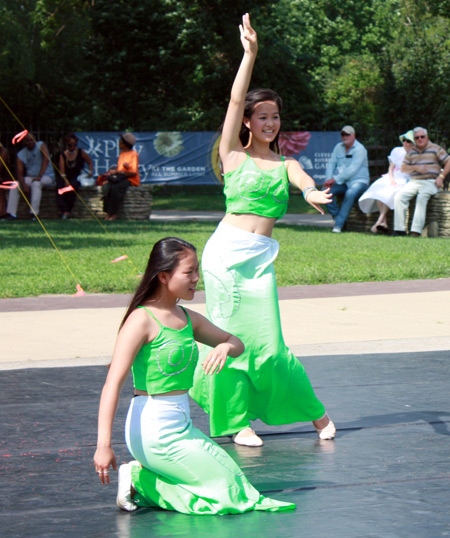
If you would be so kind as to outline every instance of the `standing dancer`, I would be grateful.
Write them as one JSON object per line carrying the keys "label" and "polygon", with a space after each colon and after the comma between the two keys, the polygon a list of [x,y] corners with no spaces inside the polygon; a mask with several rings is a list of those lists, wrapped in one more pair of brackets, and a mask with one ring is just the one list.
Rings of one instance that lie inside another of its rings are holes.
{"label": "standing dancer", "polygon": [[235,443],[248,446],[261,446],[263,442],[250,427],[250,420],[258,418],[269,424],[275,425],[312,420],[321,439],[332,439],[335,435],[335,427],[326,414],[324,406],[316,397],[302,365],[286,346],[282,335],[276,284],[273,262],[278,253],[278,243],[270,237],[276,220],[284,215],[287,209],[289,181],[303,191],[304,199],[323,215],[320,205],[331,202],[330,190],[318,191],[312,178],[306,174],[295,159],[282,157],[276,152],[280,125],[281,99],[273,90],[259,89],[247,92],[257,52],[257,36],[250,23],[249,14],[244,14],[240,31],[244,55],[233,85],[219,148],[220,157],[223,164],[226,202],[226,215],[208,242],[203,253],[202,262],[208,315],[214,324],[242,338],[246,347],[245,352],[227,363],[219,376],[204,376],[199,364],[190,394],[210,415],[211,436],[232,435]]}
{"label": "standing dancer", "polygon": [[94,458],[95,467],[102,484],[109,483],[109,467],[117,468],[115,455],[111,445],[112,427],[121,388],[132,368],[135,391],[127,416],[125,430],[127,446],[136,461],[119,466],[117,504],[122,510],[133,511],[142,506],[155,506],[188,514],[221,514],[240,513],[252,510],[272,511],[293,509],[296,505],[263,497],[248,481],[239,467],[223,450],[191,424],[187,391],[192,385],[198,354],[196,340],[213,347],[203,362],[205,375],[218,373],[223,367],[228,356],[236,357],[243,352],[244,346],[238,338],[216,327],[198,313],[177,305],[178,299],[191,300],[194,296],[199,270],[195,247],[181,239],[169,237],[157,242],[153,247],[145,273],[126,313],[120,329],[112,360],[100,400],[97,449]]}

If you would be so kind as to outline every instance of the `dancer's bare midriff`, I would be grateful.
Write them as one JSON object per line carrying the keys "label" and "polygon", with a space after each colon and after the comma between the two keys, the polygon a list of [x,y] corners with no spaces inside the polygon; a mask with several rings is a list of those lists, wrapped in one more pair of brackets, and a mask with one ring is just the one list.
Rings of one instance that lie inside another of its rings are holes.
{"label": "dancer's bare midriff", "polygon": [[246,231],[252,233],[263,235],[267,237],[271,237],[273,228],[277,219],[274,218],[266,217],[250,213],[245,213],[241,214],[235,213],[227,213],[223,219],[222,222]]}

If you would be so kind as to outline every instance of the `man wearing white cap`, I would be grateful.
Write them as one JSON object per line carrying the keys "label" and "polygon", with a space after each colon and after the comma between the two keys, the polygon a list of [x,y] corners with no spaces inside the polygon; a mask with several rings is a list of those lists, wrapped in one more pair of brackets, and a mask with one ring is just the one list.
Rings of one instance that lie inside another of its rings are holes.
{"label": "man wearing white cap", "polygon": [[[352,126],[346,125],[341,129],[341,133],[342,142],[338,143],[333,150],[331,158],[327,165],[326,174],[325,188],[330,188],[330,191],[333,195],[333,200],[327,207],[329,212],[333,217],[335,221],[335,225],[331,231],[335,233],[340,233],[346,222],[352,207],[369,185],[368,155],[364,146],[356,140],[355,131]],[[336,195],[345,195],[340,207],[337,201]]]}

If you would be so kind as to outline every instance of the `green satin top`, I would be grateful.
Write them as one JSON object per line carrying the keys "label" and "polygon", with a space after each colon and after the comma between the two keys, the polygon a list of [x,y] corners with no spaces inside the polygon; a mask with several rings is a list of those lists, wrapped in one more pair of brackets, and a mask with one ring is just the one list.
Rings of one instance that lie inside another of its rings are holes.
{"label": "green satin top", "polygon": [[148,308],[140,306],[137,308],[144,308],[156,321],[160,329],[156,338],[152,341],[143,345],[136,356],[131,369],[135,388],[145,391],[149,394],[159,394],[177,390],[187,390],[192,387],[194,371],[198,358],[198,348],[193,335],[193,331],[190,319],[186,311],[187,323],[183,328],[178,330],[163,326],[160,322]]}
{"label": "green satin top", "polygon": [[257,215],[279,219],[286,213],[289,199],[289,181],[283,155],[281,157],[282,165],[270,170],[261,170],[248,154],[247,158],[236,170],[224,174],[224,193],[226,197],[226,213],[252,213]]}

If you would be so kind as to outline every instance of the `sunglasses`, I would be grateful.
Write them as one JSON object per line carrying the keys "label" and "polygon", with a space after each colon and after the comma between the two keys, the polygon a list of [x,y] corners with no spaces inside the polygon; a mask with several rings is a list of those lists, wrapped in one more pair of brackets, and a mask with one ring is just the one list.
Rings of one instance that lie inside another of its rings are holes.
{"label": "sunglasses", "polygon": [[415,140],[421,139],[425,139],[427,135],[421,135],[413,137],[415,138]]}
{"label": "sunglasses", "polygon": [[407,143],[413,143],[412,141],[405,138],[401,141],[404,143],[406,142]]}
{"label": "sunglasses", "polygon": [[348,133],[342,132],[341,134],[341,138],[342,137],[352,136]]}

